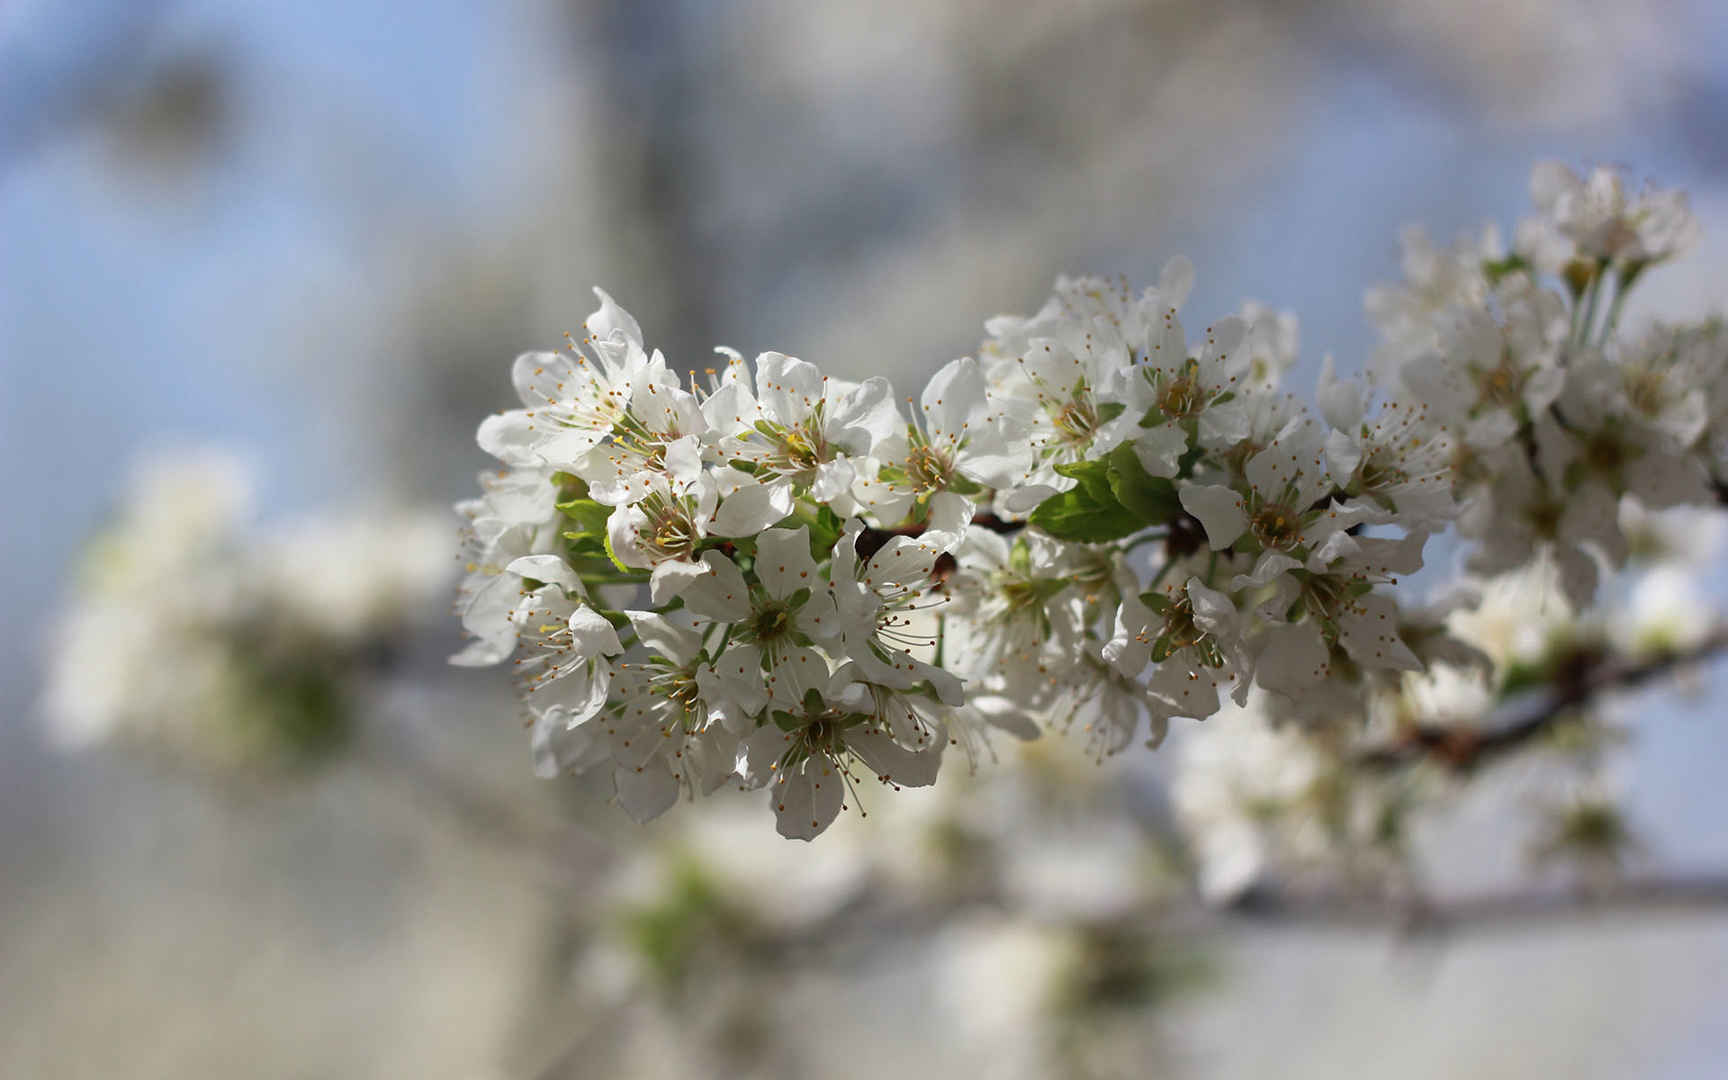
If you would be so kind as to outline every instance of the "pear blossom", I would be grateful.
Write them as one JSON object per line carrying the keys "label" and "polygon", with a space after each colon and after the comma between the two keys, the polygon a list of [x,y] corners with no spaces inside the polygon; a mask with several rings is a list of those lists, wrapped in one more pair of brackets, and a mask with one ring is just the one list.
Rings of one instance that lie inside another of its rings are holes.
{"label": "pear blossom", "polygon": [[964,700],[960,678],[931,662],[936,620],[949,603],[949,596],[932,586],[936,561],[941,553],[926,540],[894,536],[861,567],[856,548],[860,527],[855,519],[835,547],[832,563],[832,585],[839,637],[856,665],[875,685],[902,690],[927,682],[945,704],[960,705]]}
{"label": "pear blossom", "polygon": [[517,631],[511,616],[519,599],[519,579],[505,570],[518,557],[551,552],[557,540],[556,492],[550,470],[527,468],[479,475],[484,497],[459,503],[456,510],[467,520],[462,543],[466,575],[458,589],[457,612],[470,642],[451,661],[461,666],[484,666],[501,662],[509,656],[517,641]]}
{"label": "pear blossom", "polygon": [[1688,453],[1676,449],[1672,427],[1668,430],[1641,422],[1639,415],[1627,407],[1624,398],[1603,385],[1618,373],[1604,372],[1599,360],[1581,358],[1576,372],[1550,418],[1533,425],[1543,467],[1556,474],[1569,489],[1598,484],[1617,497],[1634,492],[1645,505],[1657,508],[1709,502],[1708,479],[1704,465]]}
{"label": "pear blossom", "polygon": [[1539,474],[1519,457],[1512,457],[1498,474],[1485,498],[1467,510],[1459,525],[1461,532],[1479,541],[1467,564],[1473,573],[1491,576],[1513,570],[1536,558],[1553,560],[1565,596],[1574,607],[1585,608],[1592,601],[1601,577],[1597,552],[1615,566],[1623,563],[1627,553],[1624,537],[1618,529],[1618,499],[1607,487],[1592,482],[1573,492],[1560,491],[1547,473]]}
{"label": "pear blossom", "polygon": [[1134,443],[1137,457],[1151,476],[1175,477],[1192,440],[1205,450],[1219,451],[1238,443],[1248,432],[1247,404],[1240,398],[1252,358],[1244,343],[1248,332],[1245,322],[1231,316],[1208,329],[1201,347],[1191,356],[1182,327],[1173,310],[1166,313],[1161,334],[1155,334],[1131,399],[1143,415],[1138,425],[1147,429]]}
{"label": "pear blossom", "polygon": [[657,604],[672,599],[705,571],[699,556],[702,542],[710,536],[733,537],[752,535],[789,514],[793,502],[787,489],[760,483],[748,475],[729,468],[700,473],[685,481],[663,473],[653,475],[636,501],[618,504],[608,519],[607,536],[616,559],[624,566],[650,569],[653,598]]}
{"label": "pear blossom", "polygon": [[1243,346],[1248,358],[1247,370],[1244,378],[1246,388],[1264,391],[1277,391],[1285,374],[1297,363],[1299,355],[1300,329],[1298,316],[1291,310],[1274,310],[1258,301],[1244,301],[1236,314],[1249,328]]}
{"label": "pear blossom", "polygon": [[1133,679],[1151,663],[1157,665],[1146,687],[1151,698],[1152,741],[1162,741],[1170,717],[1207,718],[1220,707],[1218,691],[1232,686],[1239,699],[1247,694],[1253,669],[1243,642],[1238,611],[1228,596],[1207,587],[1195,576],[1178,586],[1168,584],[1163,591],[1124,599],[1117,613],[1113,636],[1103,645],[1101,657],[1123,675]]}
{"label": "pear blossom", "polygon": [[825,502],[846,496],[858,474],[854,460],[868,456],[878,443],[897,434],[902,425],[888,382],[877,376],[856,385],[824,375],[815,365],[771,351],[756,358],[754,391],[740,378],[731,379],[721,392],[727,403],[721,411],[733,415],[736,428],[721,441],[718,451],[724,459],[741,463],[779,490],[807,490],[813,498]]}
{"label": "pear blossom", "polygon": [[1653,189],[1629,196],[1621,173],[1599,166],[1583,177],[1562,163],[1549,161],[1539,164],[1533,173],[1530,191],[1544,222],[1573,244],[1577,257],[1630,267],[1664,261],[1683,253],[1696,242],[1698,228],[1685,193]]}
{"label": "pear blossom", "polygon": [[947,587],[954,599],[953,622],[949,629],[950,663],[958,675],[1000,689],[1013,688],[1010,698],[1042,692],[1048,684],[1042,661],[1082,638],[1084,620],[1079,597],[1070,585],[1074,562],[1061,544],[1038,533],[1023,533],[1010,539],[979,526],[971,526],[955,550],[957,568]]}
{"label": "pear blossom", "polygon": [[942,750],[940,741],[918,752],[902,748],[873,714],[871,698],[846,668],[832,674],[797,666],[790,677],[777,684],[773,720],[746,739],[741,770],[747,784],[768,785],[781,836],[809,840],[826,828],[845,805],[846,794],[862,777],[853,770],[861,768],[885,784],[925,787],[934,782]]}
{"label": "pear blossom", "polygon": [[1052,695],[1044,709],[1053,727],[1066,731],[1080,728],[1095,759],[1125,750],[1146,721],[1148,725],[1148,745],[1155,747],[1165,738],[1172,707],[1179,707],[1170,698],[1136,679],[1125,675],[1103,656],[1102,650],[1090,642],[1081,648],[1074,664],[1054,674]]}
{"label": "pear blossom", "polygon": [[1138,419],[1122,400],[1112,400],[1129,377],[1126,349],[1084,340],[1073,346],[1054,339],[1034,338],[1010,368],[1002,369],[990,398],[1014,440],[1030,449],[1030,456],[1003,496],[1003,505],[1011,512],[1026,512],[1049,495],[1071,488],[1074,482],[1056,471],[1054,467],[1104,455],[1136,432]]}
{"label": "pear blossom", "polygon": [[610,507],[641,499],[656,476],[663,474],[678,482],[693,483],[702,472],[701,442],[708,429],[695,394],[657,382],[641,382],[632,386],[629,404],[614,421],[610,439],[588,451],[572,470],[587,483],[590,497]]}
{"label": "pear blossom", "polygon": [[1203,524],[1208,544],[1215,551],[1229,549],[1258,554],[1257,580],[1267,585],[1275,573],[1297,566],[1331,537],[1370,517],[1365,508],[1354,502],[1334,503],[1331,498],[1335,486],[1325,461],[1325,437],[1311,418],[1293,419],[1266,448],[1248,460],[1236,485],[1191,483],[1180,488],[1181,504]]}
{"label": "pear blossom", "polygon": [[1503,256],[1498,231],[1491,225],[1475,233],[1465,233],[1450,248],[1436,249],[1423,225],[1410,225],[1400,233],[1403,280],[1397,284],[1376,286],[1367,291],[1365,305],[1369,316],[1387,341],[1376,359],[1375,370],[1380,371],[1390,364],[1395,371],[1410,356],[1423,354],[1437,346],[1437,319],[1452,311],[1482,307],[1493,289],[1487,266]]}
{"label": "pear blossom", "polygon": [[754,565],[755,583],[747,583],[736,562],[713,549],[702,557],[706,572],[690,581],[682,593],[686,606],[700,617],[732,626],[734,641],[755,647],[765,667],[773,669],[811,646],[815,640],[831,638],[842,630],[833,589],[818,576],[815,562],[809,551],[808,529],[771,528],[758,535]]}
{"label": "pear blossom", "polygon": [[527,654],[515,661],[516,674],[530,708],[544,708],[547,700],[557,700],[569,724],[582,723],[605,705],[612,676],[611,658],[624,650],[611,623],[588,606],[580,578],[558,556],[527,556],[513,562],[507,570],[525,582],[538,582],[537,587],[525,591],[512,616]]}
{"label": "pear blossom", "polygon": [[1376,515],[1398,521],[1408,529],[1441,529],[1460,511],[1453,495],[1453,464],[1457,448],[1450,433],[1430,420],[1426,405],[1407,397],[1394,397],[1370,415],[1368,396],[1362,384],[1336,379],[1331,357],[1325,358],[1316,401],[1330,429],[1325,438],[1325,459],[1339,491],[1346,497],[1375,507]]}
{"label": "pear blossom", "polygon": [[1478,448],[1501,445],[1516,435],[1523,415],[1540,415],[1558,397],[1566,379],[1559,363],[1559,341],[1554,314],[1548,310],[1557,297],[1539,293],[1517,309],[1523,313],[1513,324],[1502,324],[1482,309],[1462,312],[1446,323],[1437,349],[1406,364],[1401,375],[1407,389],[1430,409],[1437,422],[1452,426],[1465,443]]}
{"label": "pear blossom", "polygon": [[930,518],[932,531],[954,534],[972,515],[974,504],[970,497],[979,494],[983,488],[1008,486],[1014,467],[993,414],[982,369],[972,358],[958,359],[943,367],[931,378],[906,428],[881,440],[875,448],[876,475],[858,481],[858,502],[884,525],[896,525],[917,509]]}
{"label": "pear blossom", "polygon": [[639,325],[602,290],[594,290],[602,305],[588,320],[587,352],[573,342],[567,353],[532,352],[519,355],[513,366],[513,382],[524,407],[489,417],[479,428],[480,447],[511,466],[573,467],[610,434],[614,424],[626,415],[638,387],[651,383],[675,387],[675,381],[660,352],[646,353]]}

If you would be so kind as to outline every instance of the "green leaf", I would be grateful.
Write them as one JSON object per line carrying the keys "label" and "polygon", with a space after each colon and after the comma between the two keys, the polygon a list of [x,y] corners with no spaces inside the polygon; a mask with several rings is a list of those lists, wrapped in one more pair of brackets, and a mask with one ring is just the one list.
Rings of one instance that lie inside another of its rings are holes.
{"label": "green leaf", "polygon": [[1101,459],[1054,465],[1054,470],[1060,475],[1074,479],[1083,484],[1105,482],[1108,469],[1108,461]]}
{"label": "green leaf", "polygon": [[822,505],[809,523],[809,538],[813,558],[819,563],[825,562],[832,554],[833,549],[844,531],[845,521],[827,505]]}
{"label": "green leaf", "polygon": [[564,471],[557,471],[552,476],[551,480],[558,490],[558,495],[561,500],[577,499],[586,498],[589,490],[586,481],[575,475]]}
{"label": "green leaf", "polygon": [[1106,460],[1108,487],[1115,500],[1138,517],[1143,525],[1167,524],[1183,512],[1177,491],[1172,480],[1148,474],[1131,446],[1124,444],[1111,453]]}
{"label": "green leaf", "polygon": [[1110,495],[1107,481],[1102,484],[1102,497],[1099,497],[1099,485],[1086,485],[1052,496],[1035,508],[1029,517],[1030,523],[1057,539],[1091,543],[1102,543],[1128,536],[1143,527],[1142,520]]}
{"label": "green leaf", "polygon": [[1498,284],[1506,275],[1530,269],[1530,263],[1520,255],[1515,253],[1498,260],[1485,260],[1482,265],[1482,271],[1491,284]]}
{"label": "green leaf", "polygon": [[572,539],[578,539],[584,536],[602,536],[606,533],[608,520],[613,509],[590,498],[577,498],[558,503],[557,508],[574,527],[564,535]]}
{"label": "green leaf", "polygon": [[1090,499],[1098,503],[1107,505],[1117,502],[1109,481],[1109,464],[1107,460],[1100,459],[1056,465],[1055,470],[1058,474],[1074,479],[1080,484],[1080,490]]}
{"label": "green leaf", "polygon": [[[1183,478],[1190,477],[1197,462],[1203,457],[1205,452],[1203,448],[1198,446],[1193,446],[1181,456],[1178,463],[1179,467],[1179,477]],[[1190,438],[1193,439],[1193,432],[1190,432]]]}
{"label": "green leaf", "polygon": [[[811,556],[819,565],[831,557],[833,549],[844,530],[845,521],[830,508],[801,498],[796,502],[792,513],[775,523],[773,527],[791,530],[806,526]],[[732,538],[731,543],[742,550],[754,551],[752,538]]]}

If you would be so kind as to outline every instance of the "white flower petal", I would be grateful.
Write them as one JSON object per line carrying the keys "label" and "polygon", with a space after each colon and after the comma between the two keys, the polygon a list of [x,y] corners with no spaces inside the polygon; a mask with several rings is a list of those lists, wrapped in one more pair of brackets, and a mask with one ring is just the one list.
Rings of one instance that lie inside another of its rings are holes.
{"label": "white flower petal", "polygon": [[653,654],[663,657],[678,665],[689,664],[702,649],[702,635],[695,629],[678,626],[659,613],[637,610],[627,610],[623,613],[628,617],[640,643]]}
{"label": "white flower petal", "polygon": [[667,560],[655,566],[650,579],[650,599],[656,605],[666,604],[682,593],[689,584],[701,578],[706,571],[704,564],[680,560]]}
{"label": "white flower petal", "polygon": [[579,577],[558,555],[530,555],[514,559],[506,568],[506,572],[520,577],[560,586],[568,596],[579,597],[586,595]]}
{"label": "white flower petal", "polygon": [[770,788],[777,819],[776,823],[778,834],[791,839],[811,840],[827,828],[838,814],[843,803],[844,781],[825,757],[813,756],[789,771],[781,773]]}
{"label": "white flower petal", "polygon": [[809,549],[808,527],[801,526],[796,529],[773,528],[765,530],[758,538],[755,572],[770,596],[777,600],[789,597],[800,588],[815,589],[822,584],[816,572],[817,568]]}
{"label": "white flower petal", "polygon": [[1181,428],[1173,424],[1166,424],[1146,430],[1133,444],[1134,453],[1147,473],[1155,477],[1174,478],[1179,473],[1179,459],[1189,448],[1188,434]]}
{"label": "white flower petal", "polygon": [[1309,621],[1298,624],[1272,624],[1261,636],[1255,661],[1255,680],[1265,689],[1295,697],[1324,679],[1329,656],[1318,626]]}
{"label": "white flower petal", "polygon": [[1209,545],[1214,551],[1228,547],[1246,531],[1248,523],[1241,496],[1233,489],[1219,485],[1189,485],[1180,490],[1179,497],[1184,508],[1201,522],[1206,531]]}
{"label": "white flower petal", "polygon": [[720,622],[740,622],[749,616],[751,609],[749,588],[738,566],[719,551],[711,550],[703,554],[702,567],[704,571],[687,582],[681,592],[687,608],[698,616]]}
{"label": "white flower petal", "polygon": [[635,823],[643,824],[654,819],[674,805],[678,800],[679,786],[664,762],[657,758],[637,767],[620,767],[613,770],[617,803]]}
{"label": "white flower petal", "polygon": [[710,525],[713,535],[728,537],[752,536],[787,517],[792,512],[794,501],[789,484],[764,484],[751,482],[740,486],[724,498]]}
{"label": "white flower petal", "polygon": [[571,615],[568,623],[575,652],[580,656],[615,655],[625,651],[611,622],[590,607],[584,605],[576,609]]}

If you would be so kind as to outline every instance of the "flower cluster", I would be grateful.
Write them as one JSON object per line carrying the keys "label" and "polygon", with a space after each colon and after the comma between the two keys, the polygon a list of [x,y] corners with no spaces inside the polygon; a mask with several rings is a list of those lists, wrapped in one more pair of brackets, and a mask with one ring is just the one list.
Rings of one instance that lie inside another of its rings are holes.
{"label": "flower cluster", "polygon": [[514,362],[521,407],[486,419],[478,440],[504,467],[481,477],[482,496],[462,505],[471,557],[461,608],[470,640],[458,664],[515,663],[541,773],[597,772],[634,819],[727,784],[768,789],[782,835],[808,839],[825,829],[870,776],[890,786],[931,784],[948,746],[975,758],[993,729],[1026,739],[1049,727],[1078,730],[1099,757],[1256,695],[1279,717],[1315,726],[1366,715],[1369,699],[1433,659],[1464,654],[1437,611],[1399,600],[1397,582],[1420,569],[1429,537],[1453,528],[1470,544],[1469,568],[1485,576],[1539,563],[1553,567],[1572,605],[1588,605],[1604,570],[1626,560],[1622,499],[1653,509],[1711,502],[1728,472],[1728,337],[1712,326],[1618,333],[1626,295],[1651,267],[1679,253],[1695,232],[1683,195],[1627,192],[1618,174],[1541,166],[1533,185],[1539,212],[1505,249],[1492,229],[1443,251],[1408,235],[1405,284],[1369,294],[1385,342],[1361,379],[1341,380],[1327,360],[1311,409],[1281,385],[1295,358],[1295,319],[1250,304],[1193,332],[1181,318],[1194,273],[1178,258],[1143,292],[1097,277],[1062,278],[1039,312],[991,319],[976,357],[951,361],[904,405],[882,377],[851,383],[781,353],[739,356],[685,385],[628,314],[603,292],[584,341]]}
{"label": "flower cluster", "polygon": [[120,741],[209,768],[266,767],[304,761],[336,748],[350,727],[357,681],[406,629],[436,617],[452,574],[449,530],[431,510],[413,510],[312,518],[253,533],[247,528],[253,478],[241,461],[217,449],[162,453],[139,461],[113,519],[85,552],[72,602],[57,625],[42,705],[52,737],[69,748]]}

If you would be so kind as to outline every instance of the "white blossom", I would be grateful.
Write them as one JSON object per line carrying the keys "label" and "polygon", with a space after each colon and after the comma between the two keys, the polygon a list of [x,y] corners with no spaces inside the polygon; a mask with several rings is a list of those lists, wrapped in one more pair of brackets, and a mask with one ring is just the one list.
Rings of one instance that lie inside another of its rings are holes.
{"label": "white blossom", "polygon": [[1683,253],[1695,243],[1699,230],[1684,192],[1647,190],[1635,195],[1628,194],[1623,177],[1615,170],[1598,166],[1583,177],[1559,162],[1543,162],[1533,171],[1531,193],[1545,223],[1573,244],[1577,257],[1633,265],[1661,262]]}

